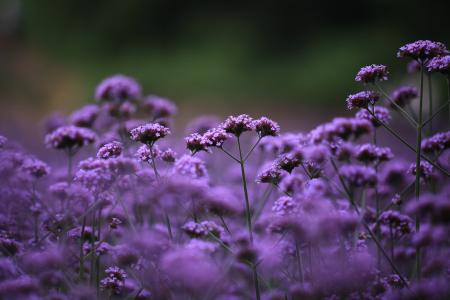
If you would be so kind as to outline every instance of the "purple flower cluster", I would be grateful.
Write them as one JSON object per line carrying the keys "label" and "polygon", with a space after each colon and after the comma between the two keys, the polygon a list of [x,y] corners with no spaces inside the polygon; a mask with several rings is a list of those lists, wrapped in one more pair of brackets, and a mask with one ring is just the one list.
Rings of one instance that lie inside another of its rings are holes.
{"label": "purple flower cluster", "polygon": [[450,55],[444,55],[446,56],[442,56],[436,57],[432,59],[427,63],[427,67],[429,72],[439,72],[445,74],[450,74]]}
{"label": "purple flower cluster", "polygon": [[[391,121],[391,107],[376,103],[380,96],[371,90],[348,96],[348,108],[360,108],[353,116],[335,118],[308,131],[281,133],[278,123],[266,117],[255,119],[245,114],[228,117],[221,123],[219,118],[204,116],[189,123],[184,140],[168,137],[176,110],[175,103],[161,97],[149,96],[141,101],[141,90],[135,79],[118,75],[104,80],[97,89],[98,104],[85,106],[51,125],[52,130],[44,139],[49,148],[66,150],[67,156],[37,156],[27,153],[10,139],[0,136],[0,252],[0,299],[317,299],[449,299],[450,293],[448,284],[450,215],[449,161],[450,133],[441,130],[438,122],[433,124],[434,131],[421,141],[421,155],[414,155],[415,148],[409,144],[409,135],[393,127],[398,120]],[[409,56],[440,72],[445,62],[445,47],[438,43],[419,41],[401,48],[401,56]],[[371,65],[361,69],[355,80],[366,83],[387,80],[387,71],[383,65]],[[419,92],[414,87],[403,87],[392,93],[392,100],[402,107],[413,102]],[[398,144],[384,136],[384,128],[403,137]],[[95,142],[96,148],[84,147]]]}

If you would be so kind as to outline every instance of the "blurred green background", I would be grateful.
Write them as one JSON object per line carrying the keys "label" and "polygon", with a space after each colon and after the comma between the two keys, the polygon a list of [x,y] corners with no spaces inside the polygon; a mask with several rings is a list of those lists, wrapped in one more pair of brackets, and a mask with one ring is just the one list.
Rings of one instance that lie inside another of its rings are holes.
{"label": "blurred green background", "polygon": [[99,81],[110,74],[123,73],[137,78],[147,93],[161,95],[174,100],[180,107],[180,125],[197,114],[212,113],[220,115],[243,112],[275,117],[288,129],[326,120],[336,113],[345,114],[345,96],[362,88],[352,80],[359,67],[373,62],[389,65],[394,83],[405,82],[405,62],[395,58],[396,51],[402,44],[418,39],[434,39],[450,44],[450,0],[418,1],[319,1],[281,0],[275,1],[141,0],[0,0],[0,81],[1,125],[16,123],[20,126],[28,122],[37,122],[50,112],[55,110],[67,113],[74,108],[93,100],[93,90]]}

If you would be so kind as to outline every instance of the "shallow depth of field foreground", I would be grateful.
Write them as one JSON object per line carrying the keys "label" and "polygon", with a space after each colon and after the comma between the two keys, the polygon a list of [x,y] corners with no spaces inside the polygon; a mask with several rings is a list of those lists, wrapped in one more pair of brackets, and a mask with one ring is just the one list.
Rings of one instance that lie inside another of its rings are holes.
{"label": "shallow depth of field foreground", "polygon": [[[430,81],[450,83],[450,56],[445,44],[436,41],[420,40],[399,47],[396,55],[403,64],[403,69],[392,69],[380,64],[364,66],[348,81],[357,80],[361,88],[342,100],[342,113],[350,109],[352,118],[338,117],[307,131],[286,132],[269,116],[236,115],[221,119],[211,116],[199,116],[175,134],[172,124],[178,110],[176,102],[143,90],[131,74],[110,76],[101,81],[93,92],[96,102],[80,108],[64,119],[55,115],[45,123],[47,133],[42,139],[53,159],[44,161],[16,143],[14,136],[0,136],[0,299],[271,299],[450,299],[449,261],[450,199],[450,132],[449,95],[433,92]],[[408,73],[415,84],[392,89],[391,74]],[[380,139],[380,134],[389,135],[392,139]]]}

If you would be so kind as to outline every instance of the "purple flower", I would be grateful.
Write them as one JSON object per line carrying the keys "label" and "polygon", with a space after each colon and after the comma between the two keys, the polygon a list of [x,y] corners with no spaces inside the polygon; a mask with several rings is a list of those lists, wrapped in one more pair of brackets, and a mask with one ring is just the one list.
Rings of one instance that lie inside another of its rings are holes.
{"label": "purple flower", "polygon": [[348,109],[350,110],[354,108],[368,108],[369,105],[373,105],[379,100],[379,96],[376,92],[370,91],[362,91],[355,94],[352,94],[348,96],[346,100]]}
{"label": "purple flower", "polygon": [[212,221],[204,221],[200,223],[195,223],[197,222],[190,221],[183,225],[182,229],[190,236],[193,237],[207,237],[211,234],[217,237],[218,238],[220,238],[223,232],[223,228]]}
{"label": "purple flower", "polygon": [[356,139],[365,134],[368,134],[372,132],[373,127],[371,122],[365,119],[351,118],[335,118],[330,122],[319,126],[312,130],[309,135],[310,135],[312,141],[317,144],[326,141],[331,142],[335,142],[341,140],[348,140],[352,138]]}
{"label": "purple flower", "polygon": [[222,147],[223,143],[231,136],[223,129],[221,128],[213,128],[203,133],[203,137],[205,141],[209,147]]}
{"label": "purple flower", "polygon": [[375,170],[371,167],[364,166],[358,165],[345,165],[340,168],[339,173],[351,186],[358,187],[374,187],[377,183],[377,176]]}
{"label": "purple flower", "polygon": [[421,146],[422,150],[426,153],[435,154],[439,154],[443,151],[450,148],[450,131],[447,132],[439,133],[438,133],[422,141]]}
{"label": "purple flower", "polygon": [[277,136],[279,133],[280,129],[279,124],[271,120],[266,117],[262,117],[259,119],[254,121],[254,127],[256,131],[260,137],[271,136]]}
{"label": "purple flower", "polygon": [[123,75],[114,75],[105,79],[97,86],[95,94],[95,98],[98,100],[110,101],[113,102],[138,99],[141,97],[141,88],[137,81],[130,77]]}
{"label": "purple flower", "polygon": [[424,61],[431,58],[444,55],[449,54],[449,52],[446,47],[443,43],[427,40],[417,40],[419,41],[412,42],[400,47],[397,53],[397,57],[401,58],[404,57],[409,57],[418,60]]}
{"label": "purple flower", "polygon": [[105,159],[114,158],[120,156],[123,150],[123,146],[122,143],[115,141],[106,144],[101,147],[100,148],[97,153],[97,158],[101,159]]}
{"label": "purple flower", "polygon": [[171,163],[175,162],[176,158],[176,153],[171,149],[169,148],[161,152],[159,156],[160,156],[161,160],[165,161],[163,162]]}
{"label": "purple flower", "polygon": [[[419,166],[420,178],[425,181],[427,181],[435,178],[434,170],[433,166],[429,163],[425,161],[421,161]],[[415,163],[412,163],[409,168],[408,173],[414,176],[416,176],[417,167]]]}
{"label": "purple flower", "polygon": [[175,162],[174,169],[175,173],[193,178],[194,179],[208,179],[208,173],[206,167],[205,162],[199,158],[188,155],[184,155]]}
{"label": "purple flower", "polygon": [[387,71],[387,67],[383,65],[372,64],[361,68],[357,74],[355,78],[355,81],[367,83],[373,83],[378,80],[379,81],[384,81],[388,79],[388,76],[389,72]]}
{"label": "purple flower", "polygon": [[45,140],[46,145],[50,148],[61,149],[77,149],[89,144],[91,144],[95,141],[96,137],[95,133],[88,129],[69,125],[69,126],[60,127],[51,133],[46,135]]}
{"label": "purple flower", "polygon": [[152,157],[154,159],[159,156],[161,152],[157,146],[153,146],[153,147],[151,150],[149,146],[145,145],[142,145],[136,152],[136,157],[143,162],[148,162],[148,163],[152,161]]}
{"label": "purple flower", "polygon": [[143,104],[144,108],[148,110],[150,112],[154,119],[164,118],[171,117],[177,113],[177,108],[175,104],[171,101],[167,99],[157,96],[153,95],[149,95],[151,96],[146,97]]}
{"label": "purple flower", "polygon": [[208,151],[208,140],[204,138],[205,137],[197,133],[194,133],[185,138],[186,146],[186,148],[191,151],[192,154],[194,154],[201,151]]}
{"label": "purple flower", "polygon": [[22,164],[22,169],[30,175],[35,178],[38,179],[47,175],[50,173],[50,167],[45,163],[37,159],[28,159]]}
{"label": "purple flower", "polygon": [[[403,107],[410,103],[412,100],[418,97],[418,92],[416,87],[412,86],[402,86],[397,89],[392,93],[391,97],[392,101],[398,105],[398,106]],[[395,108],[392,104],[391,107]]]}
{"label": "purple flower", "polygon": [[429,72],[438,72],[449,75],[450,73],[450,55],[446,55],[444,56],[436,57],[432,59],[427,63],[427,67]]}
{"label": "purple flower", "polygon": [[100,111],[99,107],[96,105],[91,104],[89,105],[83,106],[83,107],[73,112],[70,116],[70,123],[76,126],[83,127],[92,127]]}
{"label": "purple flower", "polygon": [[382,162],[385,162],[390,160],[393,158],[393,154],[390,148],[386,147],[379,147],[375,145],[371,144],[363,144],[365,145],[360,145],[355,154],[356,159],[364,163],[372,163],[376,165]]}
{"label": "purple flower", "polygon": [[281,155],[276,161],[276,163],[280,169],[284,170],[289,173],[291,173],[292,172],[294,168],[298,167],[301,163],[303,158],[303,152],[299,150],[297,151],[286,154]]}
{"label": "purple flower", "polygon": [[142,143],[148,145],[152,145],[158,140],[170,134],[170,129],[157,123],[147,123],[149,124],[142,125],[135,128],[130,131],[131,139]]}
{"label": "purple flower", "polygon": [[280,182],[281,178],[281,170],[279,166],[275,164],[273,164],[257,175],[257,182],[260,183],[268,183],[277,184]]}
{"label": "purple flower", "polygon": [[276,215],[283,216],[297,213],[298,209],[298,205],[296,201],[290,197],[286,196],[282,196],[275,201],[272,207],[272,210]]}
{"label": "purple flower", "polygon": [[379,106],[375,106],[374,109],[374,113],[375,117],[367,110],[366,109],[362,109],[356,113],[355,117],[359,119],[365,119],[371,121],[372,125],[375,127],[379,127],[383,124],[381,123],[387,124],[391,120],[391,116],[389,110],[384,107]]}
{"label": "purple flower", "polygon": [[249,116],[245,114],[241,114],[243,115],[235,116],[230,116],[221,124],[221,128],[222,128],[228,133],[234,134],[234,135],[238,137],[243,133],[248,131],[252,131],[255,129],[254,124],[254,120]]}

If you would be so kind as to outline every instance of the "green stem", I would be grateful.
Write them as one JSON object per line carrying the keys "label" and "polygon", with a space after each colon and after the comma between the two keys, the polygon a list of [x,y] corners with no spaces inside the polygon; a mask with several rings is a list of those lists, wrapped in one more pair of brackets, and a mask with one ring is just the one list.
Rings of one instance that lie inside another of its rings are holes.
{"label": "green stem", "polygon": [[303,263],[301,254],[300,249],[298,242],[299,241],[295,241],[295,251],[297,266],[301,282],[304,282],[304,274]]}
{"label": "green stem", "polygon": [[[431,136],[433,132],[433,125],[432,120],[433,110],[432,91],[432,86],[431,73],[428,72],[427,75],[428,83],[429,101],[429,110],[428,114],[430,122],[429,126],[428,127],[428,136]],[[423,127],[423,124],[422,125]]]}
{"label": "green stem", "polygon": [[255,289],[255,295],[257,300],[259,300],[261,299],[260,295],[260,291],[258,277],[257,269],[256,265],[253,265],[252,268],[253,278]]}
{"label": "green stem", "polygon": [[151,158],[151,162],[155,176],[158,180],[159,176],[159,173],[158,173],[155,161],[154,154],[153,144],[149,145],[149,146]]}
{"label": "green stem", "polygon": [[[416,157],[416,166],[415,189],[415,195],[417,202],[420,197],[420,174],[421,176],[420,168],[421,156],[422,128],[422,121],[423,99],[424,64],[425,63],[421,62],[420,85],[419,107],[419,111],[417,131]],[[416,252],[416,260],[415,265],[417,278],[420,279],[421,268],[420,263],[420,249],[421,248],[417,247]],[[416,232],[420,232],[420,218],[417,212],[415,219],[415,224]]]}
{"label": "green stem", "polygon": [[246,220],[249,233],[250,240],[253,244],[253,238],[252,227],[251,216],[249,199],[247,185],[245,170],[245,164],[242,153],[240,141],[240,139],[238,136],[237,140],[239,152],[239,160],[241,171],[242,181],[245,200],[246,214]]}
{"label": "green stem", "polygon": [[246,154],[248,155],[245,155],[244,161],[246,161],[252,153],[261,140],[262,139],[261,135],[256,142],[252,147],[248,153]]}

